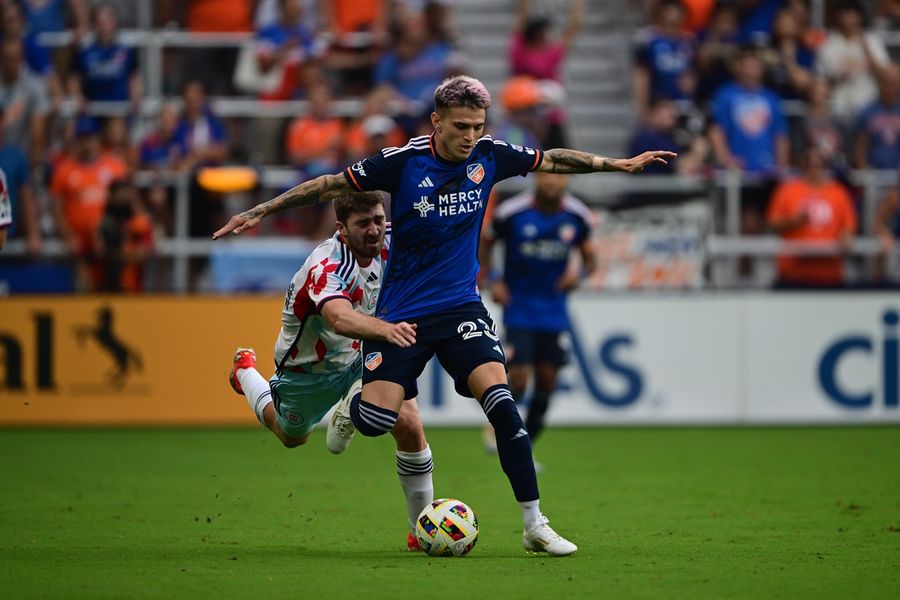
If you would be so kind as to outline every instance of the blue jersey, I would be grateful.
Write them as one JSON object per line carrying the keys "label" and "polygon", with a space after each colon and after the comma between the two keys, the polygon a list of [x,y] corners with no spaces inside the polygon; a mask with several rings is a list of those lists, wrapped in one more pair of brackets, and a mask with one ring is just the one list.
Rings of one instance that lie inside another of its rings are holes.
{"label": "blue jersey", "polygon": [[129,101],[129,84],[130,78],[137,68],[137,62],[134,50],[118,43],[114,43],[108,46],[102,46],[95,44],[82,48],[76,57],[76,67],[82,76],[85,97],[91,101]]}
{"label": "blue jersey", "polygon": [[430,315],[471,302],[481,302],[475,279],[479,269],[477,254],[481,226],[491,188],[495,183],[516,175],[525,175],[539,166],[543,155],[540,150],[517,146],[486,136],[479,139],[468,159],[458,162],[446,161],[435,154],[433,136],[422,136],[411,139],[405,146],[388,148],[345,169],[344,173],[352,188],[358,191],[382,190],[391,194],[392,246],[375,315],[391,322]]}
{"label": "blue jersey", "polygon": [[779,136],[786,135],[787,129],[786,120],[781,108],[779,96],[765,88],[751,89],[745,88],[735,82],[724,86],[718,90],[713,100],[715,121],[722,128],[731,153],[743,160],[745,170],[755,172],[769,171],[776,167],[776,141]]}
{"label": "blue jersey", "polygon": [[590,210],[579,200],[568,193],[564,196],[561,209],[550,214],[535,206],[533,192],[524,192],[506,201],[497,208],[489,234],[493,239],[505,241],[503,278],[511,295],[510,304],[505,308],[503,321],[506,326],[536,331],[564,331],[569,324],[566,308],[566,293],[557,289],[556,284],[566,271],[571,250],[590,237],[592,218]]}
{"label": "blue jersey", "polygon": [[686,95],[682,89],[680,80],[691,68],[694,53],[692,41],[685,37],[672,38],[660,35],[651,38],[646,45],[638,53],[637,60],[650,72],[650,92],[652,98],[665,98],[676,100],[686,99]]}

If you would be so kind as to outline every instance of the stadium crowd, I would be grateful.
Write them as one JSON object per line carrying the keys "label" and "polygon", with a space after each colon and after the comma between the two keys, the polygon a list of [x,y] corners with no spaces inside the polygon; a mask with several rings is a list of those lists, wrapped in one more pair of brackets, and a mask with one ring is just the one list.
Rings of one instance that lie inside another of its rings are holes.
{"label": "stadium crowd", "polygon": [[[336,170],[381,148],[430,131],[431,93],[445,77],[470,70],[461,34],[455,25],[452,0],[165,0],[153,3],[153,25],[160,30],[249,35],[244,46],[165,49],[161,103],[147,126],[142,49],[123,42],[120,30],[138,24],[138,2],[1,0],[0,5],[0,110],[0,163],[14,214],[8,237],[24,239],[29,257],[42,257],[45,240],[58,237],[77,264],[78,290],[141,290],[141,262],[152,255],[155,242],[176,231],[173,189],[163,183],[137,188],[130,182],[133,172],[182,173],[190,176],[190,236],[206,239],[226,211],[222,192],[199,176],[202,170],[232,164],[292,165],[299,181]],[[624,154],[635,155],[649,148],[677,150],[681,158],[655,171],[707,177],[716,169],[739,169],[743,174],[741,229],[751,235],[773,231],[789,239],[846,242],[858,231],[860,191],[850,175],[852,169],[896,170],[900,160],[900,68],[875,30],[895,30],[900,19],[900,1],[826,2],[826,29],[814,28],[809,2],[802,0],[659,0],[646,2],[646,25],[635,35],[633,95],[638,126]],[[572,45],[577,43],[589,2],[572,0],[555,25],[537,1],[516,0],[507,45],[509,78],[499,95],[501,119],[489,125],[495,136],[515,143],[549,148],[569,145],[563,67]],[[262,233],[320,239],[334,230],[331,209],[309,208],[273,220]],[[886,190],[873,223],[886,257],[894,253],[900,230],[900,204],[896,184]],[[256,119],[233,119],[216,113],[209,96],[256,97],[260,111]],[[802,264],[831,261],[830,273],[840,273],[841,256],[801,260],[801,271],[779,272],[784,283],[836,285],[842,278],[807,278]],[[307,110],[290,118],[266,117],[266,103],[304,99]],[[110,102],[127,107],[120,115],[99,117],[91,107]],[[44,45],[47,34],[69,31],[72,43]],[[350,99],[353,110],[340,109],[339,102]]]}
{"label": "stadium crowd", "polygon": [[[648,25],[639,31],[635,40],[633,94],[640,124],[632,139],[629,152],[636,153],[652,147],[680,151],[689,159],[655,167],[656,173],[697,173],[716,168],[742,171],[740,234],[755,235],[771,231],[791,241],[833,242],[844,250],[858,229],[862,190],[853,184],[851,169],[894,170],[900,166],[900,68],[875,30],[895,30],[900,20],[900,3],[893,1],[871,3],[874,26],[868,27],[867,5],[854,1],[828,2],[827,29],[813,27],[810,2],[803,0],[741,0],[733,2],[686,0],[657,0],[648,4]],[[778,282],[790,286],[839,286],[843,283],[842,254],[826,257],[782,257],[778,263]],[[900,233],[896,183],[886,189],[873,225],[884,250],[879,271],[884,271]]]}

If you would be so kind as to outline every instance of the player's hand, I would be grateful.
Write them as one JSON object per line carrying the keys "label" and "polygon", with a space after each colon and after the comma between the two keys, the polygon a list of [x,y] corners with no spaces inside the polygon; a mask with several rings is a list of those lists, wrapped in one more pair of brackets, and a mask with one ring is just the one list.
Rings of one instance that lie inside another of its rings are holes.
{"label": "player's hand", "polygon": [[395,324],[391,324],[388,332],[386,336],[387,341],[400,347],[405,348],[412,346],[416,340],[416,325],[405,322],[400,322]]}
{"label": "player's hand", "polygon": [[503,281],[498,280],[493,285],[491,290],[493,301],[503,306],[509,305],[511,300],[511,296],[507,286]]}
{"label": "player's hand", "polygon": [[668,164],[667,159],[674,159],[678,155],[670,151],[648,151],[630,159],[619,161],[620,165],[620,169],[630,174],[640,173],[649,165],[655,163]]}
{"label": "player's hand", "polygon": [[233,216],[229,219],[228,223],[213,234],[212,239],[215,240],[224,236],[229,232],[235,235],[239,235],[244,232],[257,226],[261,222],[261,217],[257,216],[252,216],[247,211]]}
{"label": "player's hand", "polygon": [[579,274],[574,272],[568,271],[561,276],[556,282],[555,286],[558,291],[563,292],[568,292],[578,287],[581,282],[581,278]]}

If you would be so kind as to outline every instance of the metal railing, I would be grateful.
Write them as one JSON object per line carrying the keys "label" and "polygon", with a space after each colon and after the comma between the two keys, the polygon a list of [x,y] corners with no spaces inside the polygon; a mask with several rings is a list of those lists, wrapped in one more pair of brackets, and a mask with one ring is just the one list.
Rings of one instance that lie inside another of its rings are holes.
{"label": "metal railing", "polygon": [[[625,194],[640,198],[641,194],[676,194],[679,199],[698,198],[710,203],[714,213],[718,212],[724,225],[712,231],[704,242],[712,269],[709,286],[713,288],[728,288],[738,285],[737,260],[743,256],[757,257],[770,263],[777,254],[818,255],[833,255],[837,251],[834,244],[806,243],[786,243],[774,236],[740,236],[741,186],[745,179],[741,171],[718,172],[712,179],[658,175],[633,176],[621,174],[590,175],[572,178],[570,190],[592,206],[603,207]],[[191,291],[189,265],[190,258],[209,257],[217,244],[229,243],[189,237],[192,174],[183,172],[157,172],[143,171],[135,174],[134,181],[138,187],[166,186],[174,189],[174,229],[172,237],[156,241],[156,255],[173,261],[171,290],[181,294]],[[856,171],[851,174],[853,180],[862,187],[861,235],[856,237],[846,254],[865,259],[872,259],[880,253],[878,241],[873,235],[872,222],[883,190],[897,183],[897,171]],[[260,170],[259,187],[265,191],[281,190],[300,182],[297,171],[289,167],[268,167]],[[529,185],[522,177],[501,182],[497,190],[507,194],[526,189]],[[43,256],[58,258],[67,256],[66,248],[56,240],[48,240],[43,247]],[[27,254],[23,241],[13,240],[0,257],[22,257]],[[270,243],[283,237],[259,236],[240,241],[249,245]]]}

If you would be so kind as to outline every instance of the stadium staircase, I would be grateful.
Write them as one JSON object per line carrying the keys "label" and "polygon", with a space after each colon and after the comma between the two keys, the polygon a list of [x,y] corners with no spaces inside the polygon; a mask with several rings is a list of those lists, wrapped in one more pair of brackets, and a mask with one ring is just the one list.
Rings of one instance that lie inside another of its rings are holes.
{"label": "stadium staircase", "polygon": [[[568,94],[569,134],[571,145],[579,149],[615,156],[622,155],[635,121],[631,95],[631,48],[633,33],[641,18],[641,3],[610,0],[586,0],[582,29],[570,52],[565,69],[565,85]],[[457,23],[472,74],[485,82],[492,94],[497,97],[508,75],[507,49],[516,0],[458,0],[454,3]],[[536,7],[552,13],[556,27],[563,26],[567,15],[567,2],[534,2]]]}

